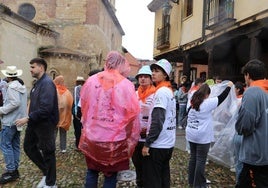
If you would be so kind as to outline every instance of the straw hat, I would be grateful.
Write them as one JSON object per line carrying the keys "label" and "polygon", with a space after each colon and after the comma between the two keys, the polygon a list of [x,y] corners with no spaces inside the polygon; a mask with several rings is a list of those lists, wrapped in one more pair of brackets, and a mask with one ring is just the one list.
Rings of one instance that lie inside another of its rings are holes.
{"label": "straw hat", "polygon": [[19,69],[18,70],[16,66],[8,66],[7,65],[6,70],[1,70],[2,74],[7,77],[17,77],[22,75],[23,71]]}

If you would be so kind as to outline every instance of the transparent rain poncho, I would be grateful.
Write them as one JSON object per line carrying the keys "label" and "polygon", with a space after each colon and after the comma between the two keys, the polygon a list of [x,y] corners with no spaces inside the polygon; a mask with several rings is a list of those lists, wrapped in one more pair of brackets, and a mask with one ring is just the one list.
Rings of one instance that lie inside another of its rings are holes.
{"label": "transparent rain poncho", "polygon": [[[238,108],[236,95],[235,94],[234,85],[229,94],[225,100],[214,110],[213,115],[213,124],[215,141],[211,147],[208,155],[210,159],[216,162],[228,167],[232,166],[234,162],[233,159],[233,150],[234,148],[233,143],[233,139],[235,132],[235,125]],[[228,81],[225,81],[220,84],[216,84],[211,87],[211,92],[210,97],[217,96],[226,88]]]}
{"label": "transparent rain poncho", "polygon": [[131,157],[139,137],[140,129],[139,121],[137,119],[140,109],[138,101],[133,84],[115,70],[110,70],[108,71],[104,71],[90,77],[83,86],[81,92],[81,99],[82,121],[83,127],[79,147],[86,156],[99,163],[105,166],[110,166],[130,158]]}

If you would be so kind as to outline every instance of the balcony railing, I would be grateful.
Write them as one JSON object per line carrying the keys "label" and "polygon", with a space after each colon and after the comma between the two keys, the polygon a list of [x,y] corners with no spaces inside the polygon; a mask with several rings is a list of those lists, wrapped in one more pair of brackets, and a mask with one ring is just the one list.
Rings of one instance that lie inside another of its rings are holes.
{"label": "balcony railing", "polygon": [[170,24],[168,24],[162,28],[158,29],[157,36],[157,49],[160,50],[166,48],[168,48],[170,45],[170,40],[169,42],[170,36]]}
{"label": "balcony railing", "polygon": [[209,29],[214,29],[219,26],[221,26],[228,23],[232,23],[235,21],[234,16],[234,0],[207,0],[207,4],[206,7],[207,11],[206,20],[206,28]]}

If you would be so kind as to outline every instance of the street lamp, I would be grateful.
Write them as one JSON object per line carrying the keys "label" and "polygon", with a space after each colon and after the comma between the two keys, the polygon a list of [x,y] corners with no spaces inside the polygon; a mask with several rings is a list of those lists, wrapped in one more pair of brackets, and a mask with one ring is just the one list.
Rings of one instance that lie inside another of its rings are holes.
{"label": "street lamp", "polygon": [[170,0],[174,3],[175,3],[179,4],[179,0]]}
{"label": "street lamp", "polygon": [[169,2],[170,1],[168,1],[164,3],[162,7],[162,12],[164,16],[169,16],[171,12],[172,7]]}

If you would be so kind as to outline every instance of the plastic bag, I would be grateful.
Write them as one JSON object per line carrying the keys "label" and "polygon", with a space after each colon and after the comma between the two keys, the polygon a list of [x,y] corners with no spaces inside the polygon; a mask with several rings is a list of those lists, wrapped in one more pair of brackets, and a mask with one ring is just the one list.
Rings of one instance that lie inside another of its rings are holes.
{"label": "plastic bag", "polygon": [[[230,167],[234,164],[233,155],[233,137],[235,133],[235,128],[236,116],[238,109],[237,100],[233,86],[227,98],[214,110],[213,115],[213,126],[214,132],[215,142],[212,146],[208,154],[209,158],[225,166]],[[210,97],[214,96],[218,96],[226,87],[228,81],[225,81],[220,84],[213,85],[211,89],[211,93]]]}

